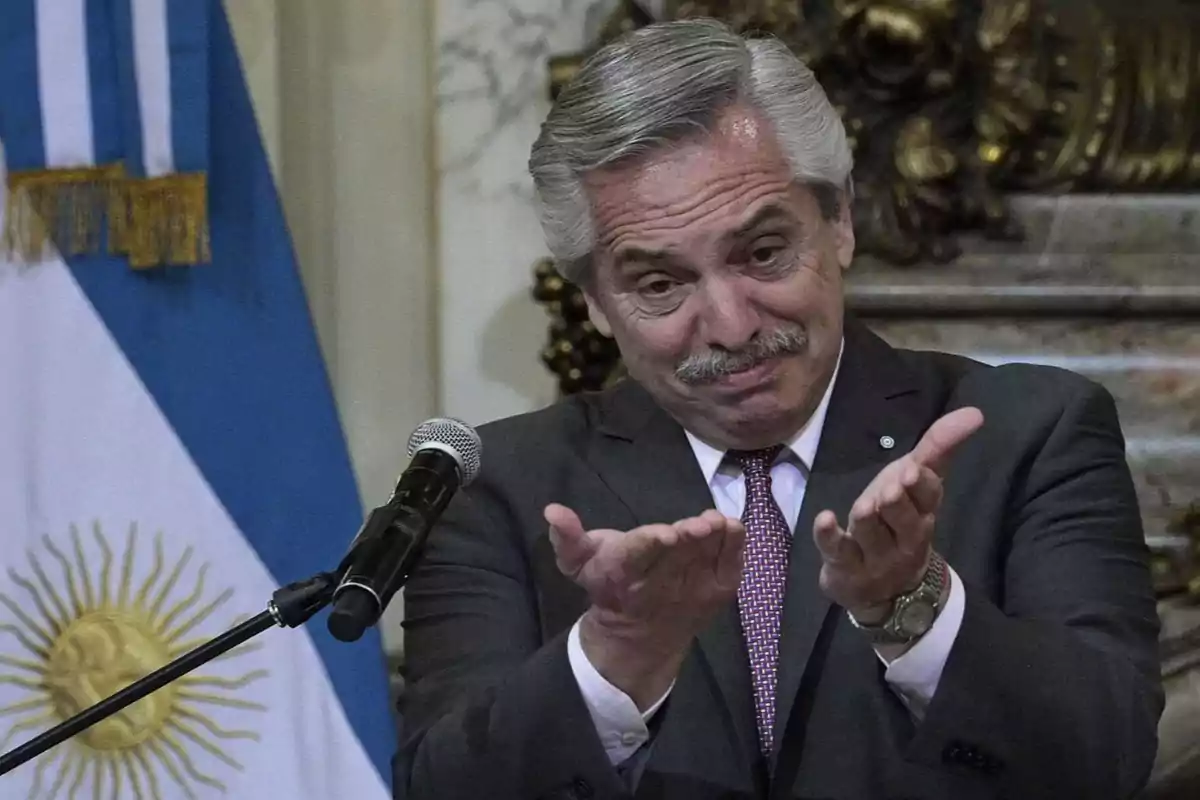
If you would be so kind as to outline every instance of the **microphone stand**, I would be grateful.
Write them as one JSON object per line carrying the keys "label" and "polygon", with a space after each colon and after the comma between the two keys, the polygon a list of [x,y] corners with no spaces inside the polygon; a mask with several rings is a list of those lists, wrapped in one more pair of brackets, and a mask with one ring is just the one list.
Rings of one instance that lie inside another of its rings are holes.
{"label": "microphone stand", "polygon": [[321,573],[310,578],[287,585],[274,592],[266,610],[150,673],[115,694],[84,710],[27,742],[0,756],[0,775],[6,774],[59,744],[272,627],[299,627],[332,601],[339,577],[334,573]]}

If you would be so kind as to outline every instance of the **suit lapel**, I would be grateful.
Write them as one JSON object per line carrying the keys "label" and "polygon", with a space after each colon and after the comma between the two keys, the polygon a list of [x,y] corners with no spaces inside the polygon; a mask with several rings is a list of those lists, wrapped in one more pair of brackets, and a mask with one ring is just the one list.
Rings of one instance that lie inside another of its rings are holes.
{"label": "suit lapel", "polygon": [[[612,392],[602,410],[600,433],[588,458],[600,477],[630,510],[637,525],[674,522],[715,507],[714,500],[682,427],[659,408],[641,387],[629,381]],[[751,679],[735,602],[730,604],[698,638],[698,648],[721,694],[737,749],[744,755],[744,764],[754,764],[758,751]]]}
{"label": "suit lapel", "polygon": [[[847,319],[842,362],[796,526],[781,629],[779,681],[777,687],[776,740],[791,748],[803,748],[803,722],[808,713],[807,693],[798,693],[802,683],[818,680],[823,666],[821,653],[813,651],[822,630],[840,624],[839,611],[823,594],[818,583],[822,561],[811,536],[815,517],[823,510],[832,510],[844,528],[851,505],[883,467],[912,448],[928,422],[919,382],[894,350],[860,324]],[[788,723],[794,714],[800,717],[790,731]]]}
{"label": "suit lapel", "polygon": [[602,407],[599,435],[594,441],[587,458],[601,479],[631,511],[638,524],[671,523],[714,507],[711,494],[682,428],[655,405],[649,395],[633,381],[625,381],[609,395]]}

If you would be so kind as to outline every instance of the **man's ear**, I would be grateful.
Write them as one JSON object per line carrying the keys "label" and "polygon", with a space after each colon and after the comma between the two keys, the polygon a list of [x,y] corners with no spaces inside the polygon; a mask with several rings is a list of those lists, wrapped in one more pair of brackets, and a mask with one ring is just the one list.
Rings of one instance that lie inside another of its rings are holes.
{"label": "man's ear", "polygon": [[841,193],[838,217],[834,225],[836,252],[838,263],[844,271],[849,267],[853,259],[856,243],[851,212],[852,197],[850,191],[845,191]]}
{"label": "man's ear", "polygon": [[604,336],[610,338],[612,337],[611,328],[608,318],[597,299],[593,295],[590,291],[585,289],[583,293],[587,306],[590,320],[600,333]]}

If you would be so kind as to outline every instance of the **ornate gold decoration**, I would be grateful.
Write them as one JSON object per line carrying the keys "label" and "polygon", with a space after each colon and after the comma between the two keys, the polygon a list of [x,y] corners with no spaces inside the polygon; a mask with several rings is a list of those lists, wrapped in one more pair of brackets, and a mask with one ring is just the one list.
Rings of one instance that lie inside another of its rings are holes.
{"label": "ornate gold decoration", "polygon": [[1160,597],[1184,595],[1191,601],[1200,601],[1200,504],[1193,503],[1179,514],[1168,526],[1167,533],[1181,542],[1180,546],[1155,548],[1152,564],[1156,591]]}
{"label": "ornate gold decoration", "polygon": [[[1022,236],[1005,199],[1010,193],[1156,192],[1200,189],[1200,4],[1175,0],[809,0],[666,0],[664,18],[713,16],[742,32],[767,31],[783,39],[811,66],[844,119],[856,159],[854,220],[859,251],[898,266],[952,262],[959,254],[963,234],[1010,241]],[[551,341],[545,355],[564,387],[595,388],[605,381],[604,364],[562,359],[561,348],[584,346],[606,360],[609,354],[552,309]],[[623,1],[594,45],[651,21],[635,1]],[[550,59],[551,96],[572,77],[588,51]],[[558,309],[576,308],[573,286],[552,291]],[[546,293],[545,266],[539,266],[537,294]]]}
{"label": "ornate gold decoration", "polygon": [[602,388],[620,377],[619,352],[614,341],[600,333],[590,321],[584,296],[576,286],[562,278],[555,269],[550,259],[542,259],[535,267],[536,286],[533,293],[535,300],[544,306],[551,317],[550,341],[541,354],[542,362],[559,378],[560,390],[565,394]]}
{"label": "ornate gold decoration", "polygon": [[[1016,234],[1002,196],[1009,191],[1156,191],[1200,188],[1200,8],[1174,0],[981,0],[666,0],[666,18],[717,17],[744,34],[764,30],[785,40],[813,69],[845,121],[856,159],[857,220],[860,249],[899,264],[951,260],[959,253],[953,235],[971,230],[1006,238]],[[620,5],[596,44],[650,21],[633,1]],[[572,76],[587,52],[551,60],[551,96]]]}
{"label": "ornate gold decoration", "polygon": [[[43,537],[43,548],[62,576],[54,581],[39,554],[29,553],[29,575],[9,569],[9,580],[26,595],[20,601],[0,592],[0,600],[12,620],[0,626],[7,642],[0,657],[0,683],[26,690],[27,698],[0,708],[0,718],[15,718],[0,743],[2,750],[19,734],[34,733],[70,717],[122,689],[203,642],[191,634],[233,596],[228,589],[209,600],[204,594],[208,563],[200,566],[181,597],[173,596],[194,554],[190,547],[167,569],[162,536],[155,536],[150,568],[143,578],[135,578],[135,562],[138,551],[136,526],[129,531],[118,579],[114,580],[114,552],[98,524],[92,532],[101,563],[87,557],[78,530],[71,528],[69,555],[50,537]],[[267,710],[263,704],[236,696],[240,690],[268,675],[258,668],[230,678],[205,673],[185,676],[81,733],[67,746],[53,750],[38,759],[31,796],[41,797],[48,771],[55,777],[47,796],[57,796],[69,780],[72,796],[85,782],[96,788],[108,783],[112,794],[139,797],[161,797],[158,768],[189,796],[197,784],[224,792],[225,784],[198,769],[194,758],[198,750],[239,771],[243,766],[221,744],[227,740],[260,738],[251,730],[224,730],[205,711],[212,706],[256,712]],[[222,657],[235,658],[256,647],[246,644]]]}

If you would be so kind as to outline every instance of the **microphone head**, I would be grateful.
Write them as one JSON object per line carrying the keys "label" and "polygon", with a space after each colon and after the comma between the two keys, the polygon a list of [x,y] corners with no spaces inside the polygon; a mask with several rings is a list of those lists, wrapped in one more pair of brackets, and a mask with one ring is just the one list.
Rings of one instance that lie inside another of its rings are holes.
{"label": "microphone head", "polygon": [[476,431],[470,426],[459,420],[451,418],[434,418],[421,423],[410,436],[407,455],[411,458],[423,450],[435,449],[450,454],[458,464],[460,474],[461,486],[469,485],[477,476],[481,467],[481,441]]}

